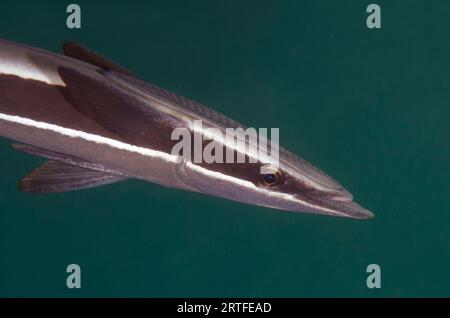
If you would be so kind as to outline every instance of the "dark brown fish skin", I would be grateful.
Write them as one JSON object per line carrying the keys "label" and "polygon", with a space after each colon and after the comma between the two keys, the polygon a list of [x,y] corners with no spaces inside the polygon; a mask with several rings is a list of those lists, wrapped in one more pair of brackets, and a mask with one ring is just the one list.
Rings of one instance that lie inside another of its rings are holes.
{"label": "dark brown fish skin", "polygon": [[[125,177],[142,179],[167,186],[214,195],[241,202],[287,210],[356,218],[371,218],[373,214],[351,201],[352,197],[341,185],[307,162],[284,149],[280,149],[280,172],[283,178],[276,187],[270,188],[261,183],[260,167],[265,163],[206,164],[194,164],[171,157],[171,150],[176,141],[170,139],[173,128],[181,127],[188,128],[194,119],[204,120],[206,127],[246,127],[229,118],[193,101],[139,80],[119,65],[86,48],[73,43],[66,44],[63,51],[71,57],[63,56],[11,42],[0,40],[0,92],[4,98],[0,102],[0,135],[57,154],[67,155],[81,161],[94,163],[102,166],[109,173]],[[105,176],[97,176],[99,180],[110,180]]]}

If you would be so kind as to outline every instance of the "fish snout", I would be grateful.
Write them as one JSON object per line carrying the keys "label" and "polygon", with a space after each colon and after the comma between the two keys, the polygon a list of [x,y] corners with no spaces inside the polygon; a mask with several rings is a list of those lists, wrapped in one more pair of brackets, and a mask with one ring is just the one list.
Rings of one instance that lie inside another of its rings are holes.
{"label": "fish snout", "polygon": [[309,196],[309,202],[313,204],[316,213],[320,213],[337,216],[360,219],[370,219],[374,217],[374,214],[357,203],[353,201],[353,196],[350,192],[343,188],[337,189],[326,191],[318,191]]}

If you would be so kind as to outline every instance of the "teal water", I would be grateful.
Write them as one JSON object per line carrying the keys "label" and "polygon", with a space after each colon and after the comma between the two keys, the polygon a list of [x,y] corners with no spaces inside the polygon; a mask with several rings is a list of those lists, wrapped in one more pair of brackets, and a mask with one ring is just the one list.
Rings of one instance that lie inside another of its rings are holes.
{"label": "teal water", "polygon": [[[362,221],[276,211],[134,181],[91,190],[48,196],[35,196],[19,192],[15,186],[21,176],[44,160],[12,151],[9,140],[0,140],[0,296],[62,297],[99,296],[189,297],[200,296],[339,297],[450,296],[450,40],[450,1],[325,1],[259,1],[76,1],[82,7],[82,30],[70,30],[65,27],[65,4],[52,1],[3,1],[1,6],[0,37],[58,52],[64,40],[79,41],[114,59],[146,80],[201,102],[253,127],[279,127],[281,144],[306,158],[342,182],[354,194],[356,201],[376,213],[375,220]],[[366,5],[377,2],[382,10],[382,30],[369,30],[366,26]],[[66,288],[66,266],[72,263],[81,265],[82,289]],[[381,289],[368,289],[366,285],[366,266],[373,263],[381,266]]]}

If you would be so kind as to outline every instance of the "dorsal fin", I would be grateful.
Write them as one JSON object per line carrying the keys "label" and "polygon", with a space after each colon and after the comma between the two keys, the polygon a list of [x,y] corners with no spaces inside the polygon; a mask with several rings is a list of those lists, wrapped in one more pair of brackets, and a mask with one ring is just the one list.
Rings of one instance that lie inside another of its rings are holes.
{"label": "dorsal fin", "polygon": [[81,44],[72,42],[65,42],[63,45],[63,49],[64,55],[98,66],[104,69],[114,70],[115,71],[129,75],[134,76],[131,72],[126,69],[115,62],[101,55]]}
{"label": "dorsal fin", "polygon": [[189,112],[193,113],[196,118],[203,118],[208,121],[221,127],[230,128],[236,128],[240,127],[246,129],[246,126],[206,106],[187,98],[152,84],[143,81],[135,77],[125,74],[109,70],[101,72],[101,73],[116,83],[126,87],[132,87],[146,94],[158,97],[183,108]]}
{"label": "dorsal fin", "polygon": [[27,175],[19,182],[18,188],[24,192],[39,193],[55,193],[71,191],[96,187],[126,180],[126,178],[118,175],[114,175],[102,172],[71,165],[56,161],[47,161]]}

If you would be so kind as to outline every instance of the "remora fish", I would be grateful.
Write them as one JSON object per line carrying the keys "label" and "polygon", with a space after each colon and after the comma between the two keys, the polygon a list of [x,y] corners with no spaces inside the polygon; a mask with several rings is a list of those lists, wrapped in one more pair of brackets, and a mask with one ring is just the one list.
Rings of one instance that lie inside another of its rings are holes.
{"label": "remora fish", "polygon": [[132,178],[145,180],[166,186],[213,195],[245,203],[285,210],[357,218],[371,218],[373,214],[352,201],[352,195],[333,179],[306,161],[280,147],[280,159],[278,169],[273,174],[261,175],[260,170],[263,163],[225,164],[194,164],[170,153],[175,141],[171,141],[171,134],[175,127],[193,128],[193,120],[203,120],[204,128],[215,127],[222,130],[242,125],[198,103],[142,81],[122,67],[85,47],[74,43],[66,43],[63,48],[65,56],[0,39],[0,136],[20,142],[12,146],[17,150],[49,159],[48,161],[24,177],[18,185],[22,191],[38,193],[55,193],[88,188],[117,182]]}

